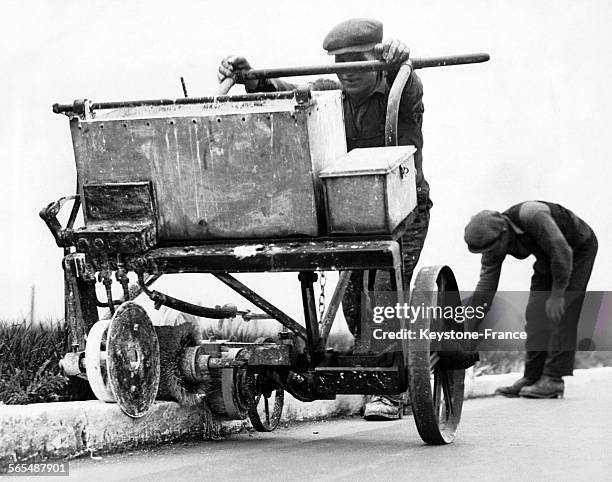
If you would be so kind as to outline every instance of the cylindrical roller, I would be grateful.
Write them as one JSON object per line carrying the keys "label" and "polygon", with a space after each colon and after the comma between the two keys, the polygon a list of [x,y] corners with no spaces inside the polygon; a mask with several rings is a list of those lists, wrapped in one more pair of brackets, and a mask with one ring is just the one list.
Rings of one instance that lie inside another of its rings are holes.
{"label": "cylindrical roller", "polygon": [[108,379],[106,361],[106,335],[110,320],[107,319],[96,322],[90,330],[87,337],[85,353],[85,366],[88,382],[94,394],[99,400],[107,402],[114,402],[115,398],[108,383]]}
{"label": "cylindrical roller", "polygon": [[197,338],[197,329],[191,324],[185,323],[177,326],[156,326],[155,328],[159,342],[160,352],[160,383],[158,395],[159,399],[176,401],[180,404],[186,406],[198,405],[202,402],[202,398],[210,389],[210,378],[201,371],[197,372],[194,365],[198,353]]}
{"label": "cylindrical roller", "polygon": [[[222,368],[222,375],[221,375],[223,399],[226,415],[232,419],[242,419],[246,418],[247,412],[247,401],[243,398],[241,383],[244,370],[236,368]],[[228,358],[232,359],[236,359],[242,350],[239,348],[231,348],[228,352]]]}
{"label": "cylindrical roller", "polygon": [[[211,389],[206,396],[206,404],[212,412],[222,417],[230,419],[245,419],[247,416],[248,400],[245,380],[246,372],[246,368],[240,367],[226,367],[228,368],[211,369]],[[229,348],[223,355],[223,359],[228,360],[236,360],[239,356],[242,348]],[[209,362],[218,359],[210,358]]]}
{"label": "cylindrical roller", "polygon": [[[181,369],[185,379],[191,382],[195,382],[202,381],[198,368],[196,365],[198,361],[200,348],[199,346],[190,346],[185,348],[184,353],[182,359]],[[201,375],[203,376],[206,374],[202,373]]]}

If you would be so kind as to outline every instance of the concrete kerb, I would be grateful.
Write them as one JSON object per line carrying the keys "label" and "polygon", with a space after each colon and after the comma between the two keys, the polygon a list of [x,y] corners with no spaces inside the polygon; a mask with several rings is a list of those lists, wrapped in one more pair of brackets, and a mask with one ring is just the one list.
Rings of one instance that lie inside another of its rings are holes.
{"label": "concrete kerb", "polygon": [[[28,461],[88,454],[104,453],[187,438],[205,440],[212,440],[250,429],[247,421],[227,421],[219,420],[203,407],[181,407],[177,403],[157,401],[146,416],[139,419],[133,419],[125,415],[116,404],[97,401],[82,401],[24,405],[0,405],[0,466],[17,461]],[[358,413],[363,408],[364,397],[359,395],[339,396],[334,400],[321,400],[308,403],[299,402],[286,393],[283,421],[293,422],[329,418]]]}
{"label": "concrete kerb", "polygon": [[[235,421],[220,421],[212,416],[208,410],[198,407],[186,408],[172,402],[156,402],[147,416],[140,419],[132,419],[123,414],[117,405],[96,401],[0,406],[0,466],[10,462],[39,460],[47,458],[58,458],[123,450],[140,446],[178,440],[186,437],[204,440],[214,440],[249,429],[249,422]],[[359,395],[339,396],[334,400],[326,400],[304,403],[286,395],[283,419],[288,422],[312,420],[357,414],[363,409],[364,397]],[[514,382],[522,374],[513,373],[500,375],[466,376],[465,398],[492,396],[496,387]],[[612,367],[583,370],[575,370],[575,376],[566,378],[568,389],[583,383],[588,383],[609,377],[612,372]]]}

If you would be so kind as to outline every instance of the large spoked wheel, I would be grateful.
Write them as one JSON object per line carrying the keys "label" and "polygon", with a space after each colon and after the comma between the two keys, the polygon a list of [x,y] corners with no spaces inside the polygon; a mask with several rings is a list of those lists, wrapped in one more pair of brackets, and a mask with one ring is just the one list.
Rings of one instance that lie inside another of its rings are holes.
{"label": "large spoked wheel", "polygon": [[421,336],[424,330],[431,332],[442,332],[463,331],[463,326],[453,320],[434,315],[434,311],[439,315],[445,308],[459,306],[461,303],[456,282],[452,271],[447,266],[425,267],[418,273],[411,299],[411,306],[416,307],[431,308],[428,313],[422,308],[420,316],[415,319],[411,327],[417,334],[414,340],[409,340],[407,364],[409,391],[413,414],[418,431],[423,441],[429,444],[439,445],[451,443],[455,438],[461,415],[464,393],[464,384],[465,370],[443,370],[439,363],[442,345],[426,336]]}
{"label": "large spoked wheel", "polygon": [[276,429],[280,421],[284,404],[284,391],[282,388],[272,389],[268,386],[269,382],[264,375],[254,372],[249,371],[247,374],[247,386],[249,395],[248,408],[247,408],[249,419],[254,429],[260,432],[270,432]]}

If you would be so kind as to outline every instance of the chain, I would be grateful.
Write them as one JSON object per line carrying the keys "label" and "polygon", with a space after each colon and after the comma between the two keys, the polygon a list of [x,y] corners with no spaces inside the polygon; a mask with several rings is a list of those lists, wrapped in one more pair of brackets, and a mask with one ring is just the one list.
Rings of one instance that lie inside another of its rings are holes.
{"label": "chain", "polygon": [[325,313],[325,294],[326,276],[324,271],[320,271],[319,279],[320,291],[318,302],[319,312],[319,323],[322,323]]}

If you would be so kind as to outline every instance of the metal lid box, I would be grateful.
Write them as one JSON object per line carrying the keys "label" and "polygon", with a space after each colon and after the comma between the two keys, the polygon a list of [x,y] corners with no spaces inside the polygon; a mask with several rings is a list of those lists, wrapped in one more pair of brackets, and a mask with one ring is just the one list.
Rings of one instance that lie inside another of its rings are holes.
{"label": "metal lid box", "polygon": [[389,234],[416,208],[416,187],[414,161],[413,155],[416,150],[413,146],[396,146],[355,149],[339,159],[329,168],[321,172],[320,177],[324,180],[328,229],[331,234]]}
{"label": "metal lid box", "polygon": [[[157,228],[157,239],[162,242],[193,241],[210,239],[261,238],[323,234],[324,216],[323,188],[317,174],[346,152],[340,91],[315,92],[295,91],[218,97],[91,104],[82,105],[71,117],[71,129],[81,197],[84,201],[85,225],[92,225],[100,219],[117,217],[117,206],[132,195],[129,191],[134,183],[149,183]],[[87,203],[96,205],[96,216],[90,218]]]}

